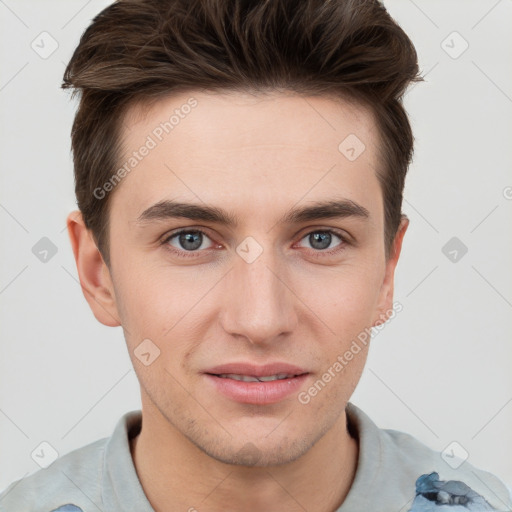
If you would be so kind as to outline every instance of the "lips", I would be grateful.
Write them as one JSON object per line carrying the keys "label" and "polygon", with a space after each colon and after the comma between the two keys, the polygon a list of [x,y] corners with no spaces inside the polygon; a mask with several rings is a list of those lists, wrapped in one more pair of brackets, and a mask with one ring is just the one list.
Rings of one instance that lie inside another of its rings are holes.
{"label": "lips", "polygon": [[257,378],[262,377],[266,377],[279,375],[294,376],[301,375],[307,373],[307,370],[297,366],[286,363],[278,362],[271,363],[264,365],[255,365],[250,363],[236,362],[234,363],[229,363],[217,366],[207,370],[204,373],[215,375],[239,375],[252,376]]}
{"label": "lips", "polygon": [[282,380],[288,378],[292,378],[296,376],[293,374],[289,374],[281,373],[276,375],[262,376],[258,377],[251,375],[227,374],[221,374],[217,376],[223,378],[228,378],[240,381],[247,382],[268,382],[276,380]]}
{"label": "lips", "polygon": [[291,394],[298,391],[309,374],[305,369],[286,363],[275,362],[267,365],[259,366],[248,363],[230,363],[214,367],[204,372],[208,382],[212,385],[216,391],[233,400],[241,403],[261,405],[271,404],[279,402]]}

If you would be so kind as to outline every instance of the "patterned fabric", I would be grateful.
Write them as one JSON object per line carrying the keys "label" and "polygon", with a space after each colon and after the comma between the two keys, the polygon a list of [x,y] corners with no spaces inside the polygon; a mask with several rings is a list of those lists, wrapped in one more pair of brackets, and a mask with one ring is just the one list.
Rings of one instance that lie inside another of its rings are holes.
{"label": "patterned fabric", "polygon": [[414,500],[413,505],[409,512],[453,512],[462,511],[491,512],[497,510],[488,503],[485,498],[473,490],[463,482],[454,480],[445,481],[441,481],[437,472],[433,472],[419,477],[416,482],[416,496]]}

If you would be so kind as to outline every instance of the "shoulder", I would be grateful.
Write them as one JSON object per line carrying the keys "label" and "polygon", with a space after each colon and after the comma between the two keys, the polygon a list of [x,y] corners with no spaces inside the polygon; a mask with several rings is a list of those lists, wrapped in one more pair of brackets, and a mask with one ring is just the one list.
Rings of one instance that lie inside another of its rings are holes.
{"label": "shoulder", "polygon": [[92,509],[97,510],[93,503],[101,504],[101,483],[105,448],[108,438],[104,438],[72,451],[55,460],[49,467],[37,471],[10,484],[0,495],[0,512],[86,512]]}
{"label": "shoulder", "polygon": [[[478,468],[462,458],[457,457],[457,448],[449,447],[442,453],[430,448],[409,434],[392,430],[382,430],[383,438],[387,440],[390,460],[394,460],[399,466],[403,475],[415,475],[415,502],[419,504],[426,500],[436,504],[436,506],[445,505],[467,504],[471,501],[478,505],[478,510],[512,510],[512,503],[510,493],[504,483],[497,477],[491,473]],[[414,506],[410,511],[415,511]]]}
{"label": "shoulder", "polygon": [[349,420],[354,426],[360,439],[360,451],[359,462],[362,472],[361,479],[368,485],[368,480],[372,480],[373,499],[386,498],[390,504],[403,500],[400,506],[409,501],[411,507],[404,509],[410,512],[420,512],[434,510],[438,512],[460,510],[499,511],[512,510],[512,502],[509,490],[499,478],[489,472],[476,468],[466,460],[458,459],[456,455],[457,449],[440,452],[432,449],[409,434],[395,430],[378,428],[366,414],[351,403],[347,410]]}

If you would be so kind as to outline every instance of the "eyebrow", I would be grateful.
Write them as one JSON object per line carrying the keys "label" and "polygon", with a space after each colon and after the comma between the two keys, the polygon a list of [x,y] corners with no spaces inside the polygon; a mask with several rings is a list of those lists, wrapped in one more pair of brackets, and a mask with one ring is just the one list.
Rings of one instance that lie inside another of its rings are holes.
{"label": "eyebrow", "polygon": [[[186,218],[192,220],[210,222],[233,227],[238,225],[237,217],[220,208],[213,206],[179,202],[168,200],[162,200],[143,211],[136,220],[137,224],[144,224],[154,221],[161,221],[174,218]],[[343,218],[352,217],[366,219],[370,217],[369,211],[364,207],[349,199],[339,199],[341,200],[318,201],[310,205],[291,209],[278,222],[292,224],[323,219]]]}

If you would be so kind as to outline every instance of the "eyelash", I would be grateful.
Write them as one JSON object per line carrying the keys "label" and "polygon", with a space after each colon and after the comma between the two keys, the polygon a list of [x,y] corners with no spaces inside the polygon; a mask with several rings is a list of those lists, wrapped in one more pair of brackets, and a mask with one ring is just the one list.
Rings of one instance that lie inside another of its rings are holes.
{"label": "eyelash", "polygon": [[[200,233],[210,239],[211,239],[206,232],[200,229],[189,228],[187,229],[183,229],[173,232],[164,238],[161,243],[168,250],[175,255],[185,258],[197,258],[199,253],[203,252],[204,250],[187,251],[178,249],[169,245],[170,240],[184,233]],[[309,232],[300,238],[300,241],[312,234],[317,233],[325,233],[337,236],[342,241],[339,245],[332,249],[319,250],[311,249],[315,257],[322,257],[323,255],[327,255],[331,256],[344,250],[349,243],[346,236],[340,232],[331,228],[327,229],[316,229]]]}

